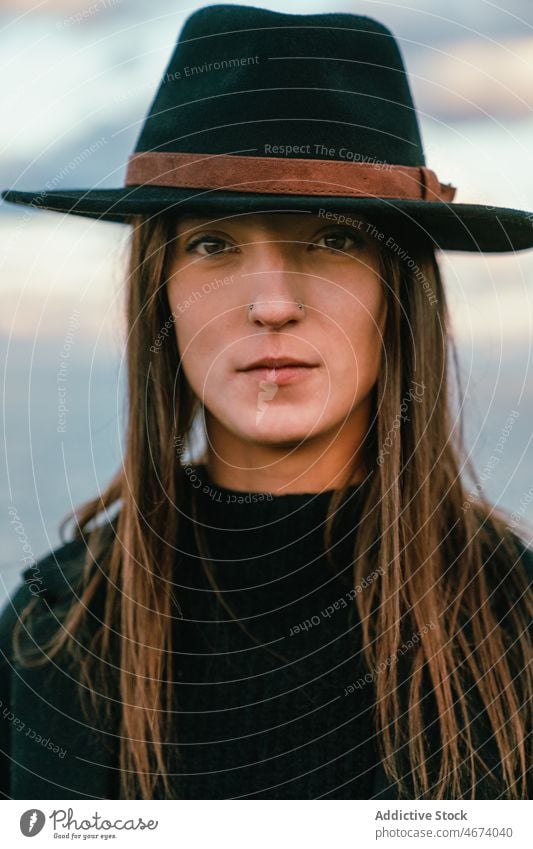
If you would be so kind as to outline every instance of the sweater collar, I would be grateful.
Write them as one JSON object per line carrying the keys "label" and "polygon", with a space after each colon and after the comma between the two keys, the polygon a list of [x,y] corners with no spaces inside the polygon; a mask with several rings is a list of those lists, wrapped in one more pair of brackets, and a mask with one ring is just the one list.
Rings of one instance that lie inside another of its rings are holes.
{"label": "sweater collar", "polygon": [[[189,488],[186,513],[190,521],[200,525],[206,537],[211,557],[221,562],[253,562],[278,560],[286,565],[312,562],[324,549],[324,535],[328,506],[335,488],[316,493],[291,493],[280,495],[255,491],[243,491],[217,485],[211,480],[204,464],[190,465],[185,488]],[[335,513],[333,528],[333,554],[344,563],[352,550],[362,505],[370,484],[370,477],[363,482],[349,485],[345,499]],[[196,515],[192,514],[191,502],[194,497],[197,508]]]}

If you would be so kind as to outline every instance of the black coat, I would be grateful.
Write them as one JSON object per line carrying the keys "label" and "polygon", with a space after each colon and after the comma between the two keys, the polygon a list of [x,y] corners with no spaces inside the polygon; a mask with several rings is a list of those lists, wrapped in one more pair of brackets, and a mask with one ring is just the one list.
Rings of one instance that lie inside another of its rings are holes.
{"label": "black coat", "polygon": [[[78,689],[72,686],[67,668],[63,662],[30,669],[13,662],[11,644],[12,629],[22,609],[37,591],[41,599],[45,598],[49,605],[39,602],[38,637],[39,645],[57,628],[60,615],[72,600],[72,592],[80,578],[84,552],[84,546],[75,541],[67,544],[22,573],[23,580],[4,608],[0,617],[0,797],[16,799],[48,799],[117,798],[117,744],[116,727],[94,729],[87,726],[78,697]],[[375,772],[372,798],[395,800],[399,797],[390,784],[380,764]],[[533,578],[533,551],[525,548],[523,558],[529,578]],[[489,798],[480,782],[477,798]]]}

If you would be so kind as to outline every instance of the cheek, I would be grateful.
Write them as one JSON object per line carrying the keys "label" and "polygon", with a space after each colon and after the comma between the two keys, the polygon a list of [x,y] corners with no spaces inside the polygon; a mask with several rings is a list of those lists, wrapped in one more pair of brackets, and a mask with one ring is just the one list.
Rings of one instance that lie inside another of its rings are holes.
{"label": "cheek", "polygon": [[171,279],[167,283],[167,296],[170,309],[173,314],[176,338],[180,355],[189,358],[189,349],[197,345],[206,334],[201,331],[209,319],[205,312],[206,306],[208,309],[208,299],[204,297],[193,273],[179,272],[179,270],[173,272]]}
{"label": "cheek", "polygon": [[339,289],[335,302],[331,305],[329,313],[332,320],[330,324],[332,333],[336,340],[336,346],[341,345],[343,350],[343,354],[351,353],[352,360],[366,352],[374,352],[381,347],[386,314],[386,299],[379,279],[373,275],[361,280],[356,288],[346,285],[343,289]]}
{"label": "cheek", "polygon": [[224,362],[224,351],[226,346],[224,329],[221,325],[221,319],[214,313],[210,315],[207,298],[189,305],[182,304],[182,311],[174,310],[176,316],[174,324],[177,345],[183,371],[192,389],[198,397],[203,399],[219,386]]}
{"label": "cheek", "polygon": [[198,392],[207,377],[208,364],[214,360],[207,343],[208,337],[205,326],[205,321],[197,321],[189,308],[187,312],[177,315],[175,322],[175,328],[176,340],[182,368],[193,389]]}

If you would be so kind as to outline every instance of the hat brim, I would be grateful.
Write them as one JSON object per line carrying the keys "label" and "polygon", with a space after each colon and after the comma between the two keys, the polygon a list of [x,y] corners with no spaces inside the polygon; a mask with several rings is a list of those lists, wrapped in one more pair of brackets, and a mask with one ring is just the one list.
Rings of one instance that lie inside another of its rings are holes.
{"label": "hat brim", "polygon": [[263,194],[216,190],[196,190],[147,186],[120,188],[39,192],[5,190],[1,194],[5,201],[38,209],[77,215],[94,219],[129,224],[133,216],[148,216],[163,212],[231,215],[248,212],[277,211],[297,211],[319,214],[320,210],[335,212],[356,218],[357,214],[378,216],[381,222],[395,230],[399,227],[417,230],[420,235],[430,239],[439,249],[463,251],[498,252],[519,251],[533,247],[533,213],[511,208],[482,205],[381,198]]}

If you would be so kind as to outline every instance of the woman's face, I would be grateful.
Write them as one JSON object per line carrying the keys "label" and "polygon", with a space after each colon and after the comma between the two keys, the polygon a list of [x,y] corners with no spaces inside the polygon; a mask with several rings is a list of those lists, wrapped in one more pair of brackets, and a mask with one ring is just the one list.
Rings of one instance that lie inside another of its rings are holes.
{"label": "woman's face", "polygon": [[[204,407],[210,443],[226,440],[242,446],[261,445],[287,449],[306,440],[334,440],[341,429],[362,433],[368,422],[370,393],[378,374],[386,302],[379,273],[377,244],[368,233],[366,222],[356,221],[352,227],[306,213],[253,213],[222,219],[189,217],[179,220],[167,292],[174,318],[178,346],[185,375]],[[292,358],[306,364],[296,368],[249,367],[262,358]]]}

